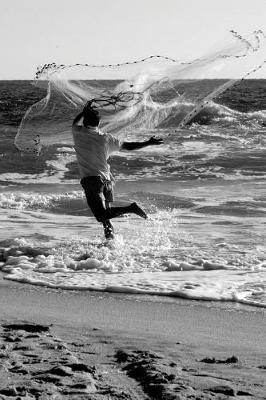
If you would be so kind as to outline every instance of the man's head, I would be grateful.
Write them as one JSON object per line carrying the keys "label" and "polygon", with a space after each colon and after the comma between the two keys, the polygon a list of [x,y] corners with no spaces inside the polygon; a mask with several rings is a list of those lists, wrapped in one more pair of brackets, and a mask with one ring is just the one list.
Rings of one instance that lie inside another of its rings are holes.
{"label": "man's head", "polygon": [[99,112],[96,110],[90,107],[85,107],[83,111],[83,124],[85,127],[89,127],[89,126],[93,127],[97,127],[99,125],[100,119]]}

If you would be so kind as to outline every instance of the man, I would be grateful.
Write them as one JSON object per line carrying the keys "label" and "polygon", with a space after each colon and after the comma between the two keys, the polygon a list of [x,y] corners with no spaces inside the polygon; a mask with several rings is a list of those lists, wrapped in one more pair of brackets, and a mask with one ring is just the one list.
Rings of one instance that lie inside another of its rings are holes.
{"label": "man", "polygon": [[[84,190],[89,207],[97,220],[103,224],[105,237],[108,239],[114,239],[114,229],[109,219],[121,216],[125,214],[133,213],[145,219],[147,218],[146,213],[135,203],[122,207],[110,207],[110,203],[113,202],[113,180],[107,160],[112,153],[121,150],[136,150],[151,145],[160,145],[163,139],[156,139],[153,137],[144,142],[121,142],[116,138],[110,134],[103,133],[98,128],[100,117],[98,111],[91,107],[91,102],[88,102],[81,113],[74,119],[72,129],[74,144],[81,178],[80,182]],[[81,124],[83,118],[83,123]]]}

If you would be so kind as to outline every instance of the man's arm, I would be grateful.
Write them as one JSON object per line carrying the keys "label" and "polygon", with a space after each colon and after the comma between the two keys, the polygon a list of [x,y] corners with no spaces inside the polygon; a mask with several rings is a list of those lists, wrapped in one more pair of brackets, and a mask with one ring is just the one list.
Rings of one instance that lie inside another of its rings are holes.
{"label": "man's arm", "polygon": [[83,111],[77,115],[73,121],[72,125],[74,125],[78,124],[83,117]]}
{"label": "man's arm", "polygon": [[121,148],[123,150],[135,150],[139,149],[152,145],[159,145],[163,143],[163,139],[159,138],[157,139],[153,136],[148,140],[144,142],[123,142]]}

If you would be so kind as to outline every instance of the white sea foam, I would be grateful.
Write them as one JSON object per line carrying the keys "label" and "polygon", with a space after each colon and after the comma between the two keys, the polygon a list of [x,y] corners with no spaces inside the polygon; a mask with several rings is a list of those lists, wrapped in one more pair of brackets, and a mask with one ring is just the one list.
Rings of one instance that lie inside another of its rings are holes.
{"label": "white sea foam", "polygon": [[[41,286],[73,290],[92,290],[113,292],[173,296],[199,300],[230,301],[239,302],[256,306],[266,307],[266,262],[262,260],[266,249],[257,249],[256,254],[249,253],[240,255],[243,250],[227,243],[221,244],[211,251],[199,248],[193,237],[178,229],[178,212],[174,211],[169,219],[169,212],[161,212],[161,215],[146,223],[140,231],[134,221],[127,219],[123,221],[125,232],[131,231],[130,236],[118,235],[113,242],[102,243],[97,237],[90,242],[76,239],[66,240],[49,249],[47,253],[35,245],[29,247],[27,240],[13,242],[17,245],[12,248],[11,243],[6,243],[10,248],[6,250],[7,260],[1,267],[6,279]],[[211,259],[206,258],[206,254],[212,255]],[[119,229],[124,230],[122,224]]]}
{"label": "white sea foam", "polygon": [[105,259],[89,258],[85,260],[75,261],[70,258],[64,261],[56,261],[55,256],[38,256],[33,259],[27,256],[11,257],[1,269],[9,274],[5,277],[11,280],[54,288],[82,290],[92,290],[163,295],[173,296],[199,300],[234,301],[266,307],[266,298],[265,294],[266,282],[265,271],[266,265],[255,273],[227,266],[213,264],[209,262],[207,268],[191,264],[185,263],[177,263],[174,267],[174,262],[170,261],[167,270],[157,272],[151,261],[149,267],[141,273],[142,265],[137,265],[129,260],[124,260],[124,271],[120,273],[122,266],[120,261],[111,260],[110,253]]}

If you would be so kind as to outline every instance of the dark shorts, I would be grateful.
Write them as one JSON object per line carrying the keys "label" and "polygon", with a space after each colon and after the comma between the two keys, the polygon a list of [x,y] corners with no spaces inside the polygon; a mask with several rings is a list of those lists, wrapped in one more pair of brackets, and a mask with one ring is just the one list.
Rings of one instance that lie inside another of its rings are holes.
{"label": "dark shorts", "polygon": [[84,190],[86,196],[87,202],[92,212],[97,220],[101,220],[101,218],[104,213],[106,208],[105,206],[105,202],[113,202],[114,198],[113,191],[113,186],[112,181],[106,180],[99,176],[91,176],[89,177],[82,178],[80,182]]}

